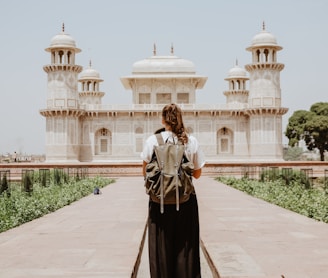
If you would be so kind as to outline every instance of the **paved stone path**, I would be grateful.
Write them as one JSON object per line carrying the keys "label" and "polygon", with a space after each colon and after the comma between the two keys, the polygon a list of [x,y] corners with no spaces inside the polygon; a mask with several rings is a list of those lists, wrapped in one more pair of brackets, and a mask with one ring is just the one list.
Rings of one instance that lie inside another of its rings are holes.
{"label": "paved stone path", "polygon": [[216,266],[219,271],[221,278],[256,278],[260,277],[273,278],[279,278],[283,276],[287,278],[328,278],[328,224],[316,221],[250,196],[244,193],[217,182],[208,177],[203,177],[195,182],[198,196],[200,211],[200,217],[201,237]]}
{"label": "paved stone path", "polygon": [[0,233],[0,277],[8,278],[69,277],[107,278],[112,277],[130,277],[137,257],[147,215],[147,197],[142,187],[142,178],[119,178],[117,182],[104,188],[101,195],[92,195],[41,218],[28,223],[4,233]]}
{"label": "paved stone path", "polygon": [[[141,177],[123,177],[117,179],[117,182],[104,188],[101,195],[92,195],[55,212],[11,230],[0,234],[0,278],[81,277],[97,278],[104,277],[131,277],[139,253],[140,243],[144,233],[147,216],[148,199],[143,188],[143,181]],[[195,181],[200,211],[201,238],[222,278],[280,278],[282,274],[286,278],[328,278],[328,224],[315,221],[257,199],[217,182],[211,177],[204,176]],[[138,278],[149,278],[146,249],[142,254]],[[202,277],[213,277],[202,254]]]}

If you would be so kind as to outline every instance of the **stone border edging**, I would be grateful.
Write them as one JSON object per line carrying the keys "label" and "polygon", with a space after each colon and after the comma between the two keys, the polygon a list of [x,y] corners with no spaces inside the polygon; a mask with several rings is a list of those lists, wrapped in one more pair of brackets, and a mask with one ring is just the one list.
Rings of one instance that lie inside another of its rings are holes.
{"label": "stone border edging", "polygon": [[131,274],[131,278],[137,278],[142,255],[144,247],[145,240],[147,232],[148,223],[148,219],[147,219],[143,233],[141,241],[139,248],[138,254],[134,265],[133,270]]}
{"label": "stone border edging", "polygon": [[206,260],[212,272],[213,278],[221,278],[221,277],[211,257],[205,246],[205,245],[201,238],[200,241],[200,246]]}

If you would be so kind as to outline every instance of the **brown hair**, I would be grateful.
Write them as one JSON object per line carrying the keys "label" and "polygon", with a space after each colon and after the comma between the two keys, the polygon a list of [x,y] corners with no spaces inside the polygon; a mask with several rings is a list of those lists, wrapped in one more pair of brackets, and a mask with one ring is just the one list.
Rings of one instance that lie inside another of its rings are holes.
{"label": "brown hair", "polygon": [[179,141],[185,144],[188,142],[188,137],[186,132],[185,129],[182,117],[182,112],[179,106],[173,103],[165,106],[162,111],[162,117],[165,123],[169,126],[170,126],[172,132],[177,136]]}

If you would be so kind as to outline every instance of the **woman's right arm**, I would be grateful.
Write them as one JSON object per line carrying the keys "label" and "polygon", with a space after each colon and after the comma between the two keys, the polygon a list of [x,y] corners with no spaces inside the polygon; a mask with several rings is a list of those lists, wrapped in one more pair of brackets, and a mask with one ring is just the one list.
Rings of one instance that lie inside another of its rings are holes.
{"label": "woman's right arm", "polygon": [[193,154],[192,158],[194,165],[197,169],[196,168],[193,172],[193,177],[197,179],[200,178],[200,177],[202,173],[202,167],[203,167],[205,163],[205,159],[204,154],[200,148],[198,142],[196,138],[192,136],[190,136],[191,145],[192,149],[190,150]]}

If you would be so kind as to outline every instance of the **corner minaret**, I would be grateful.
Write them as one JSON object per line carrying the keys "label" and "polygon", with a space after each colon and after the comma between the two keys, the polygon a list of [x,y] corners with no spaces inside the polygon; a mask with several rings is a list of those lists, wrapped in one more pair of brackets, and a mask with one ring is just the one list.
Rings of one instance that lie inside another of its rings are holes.
{"label": "corner minaret", "polygon": [[265,26],[263,22],[263,29],[259,34],[255,35],[250,46],[245,49],[252,53],[252,63],[245,66],[250,75],[249,107],[280,107],[281,105],[280,73],[284,68],[284,64],[278,63],[277,60],[277,52],[283,48],[278,45],[275,37],[270,33],[265,30]]}
{"label": "corner minaret", "polygon": [[250,156],[256,158],[261,159],[282,160],[282,117],[289,109],[281,107],[280,70],[281,72],[285,65],[277,62],[277,52],[283,48],[278,45],[275,37],[270,33],[265,30],[265,25],[263,22],[263,27],[261,32],[253,37],[251,46],[245,49],[252,53],[252,63],[244,66],[249,73],[249,87],[248,108],[246,112],[249,116],[250,130]]}
{"label": "corner minaret", "polygon": [[63,23],[62,32],[52,38],[50,46],[45,49],[51,56],[51,64],[42,67],[48,76],[47,97],[47,108],[39,112],[46,118],[46,147],[47,161],[78,161],[79,157],[79,118],[83,113],[79,106],[78,82],[78,74],[82,71],[82,67],[75,64],[75,54],[81,51],[76,45],[74,39],[69,35],[65,33],[65,28]]}

